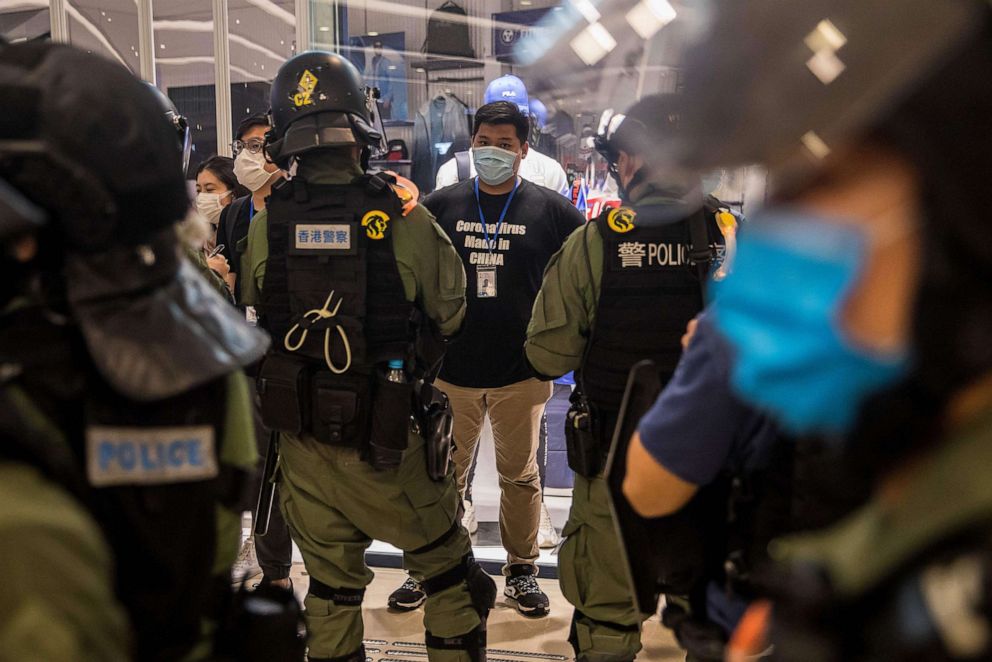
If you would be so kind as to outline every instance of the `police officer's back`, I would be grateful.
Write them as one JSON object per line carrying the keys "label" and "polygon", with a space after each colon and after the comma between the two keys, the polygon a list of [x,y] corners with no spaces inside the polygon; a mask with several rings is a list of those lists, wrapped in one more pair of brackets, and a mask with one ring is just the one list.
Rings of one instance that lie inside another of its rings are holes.
{"label": "police officer's back", "polygon": [[[0,175],[46,213],[46,221],[29,228],[0,228],[4,237],[21,238],[5,262],[5,281],[14,289],[5,298],[0,335],[5,458],[32,468],[76,498],[99,524],[101,536],[113,554],[113,586],[134,631],[134,655],[144,660],[169,660],[210,654],[210,644],[201,638],[207,620],[218,620],[240,534],[240,513],[233,511],[243,471],[253,464],[247,385],[239,369],[265,352],[264,338],[244,324],[179,254],[174,223],[184,217],[190,202],[183,179],[175,136],[148,88],[118,65],[64,46],[29,43],[0,50],[0,116],[4,117],[0,151]],[[105,603],[83,604],[109,570],[99,544],[92,540],[72,551],[55,525],[50,546],[20,583],[69,571],[88,581],[87,590],[72,594],[76,579],[62,587],[39,580],[36,605],[4,622],[30,622],[31,613],[48,613],[56,620],[35,635],[53,645],[67,623],[84,623],[87,610],[111,609]],[[80,519],[78,513],[44,513],[56,524]],[[47,607],[68,602],[74,611],[65,621]],[[103,641],[105,659],[121,659],[109,650],[121,641]],[[89,558],[72,557],[71,551],[92,552]]]}
{"label": "police officer's back", "polygon": [[363,660],[361,605],[371,575],[363,558],[373,536],[404,549],[406,567],[427,589],[425,621],[429,657],[433,660],[477,660],[484,656],[486,619],[496,588],[472,558],[470,541],[457,516],[459,503],[448,461],[451,426],[445,398],[428,383],[439,359],[441,337],[456,332],[464,315],[464,272],[457,254],[432,218],[387,178],[363,174],[362,164],[379,137],[372,127],[360,76],[350,63],[334,54],[314,52],[292,58],[280,71],[272,88],[273,130],[268,137],[268,155],[294,176],[274,188],[265,212],[252,223],[244,260],[244,299],[258,308],[262,325],[273,335],[273,348],[260,369],[259,388],[266,427],[280,431],[280,502],[311,577],[306,603],[311,637],[310,660]]}
{"label": "police officer's back", "polygon": [[559,561],[563,593],[575,607],[570,639],[579,660],[632,660],[640,648],[640,623],[646,618],[634,606],[623,566],[615,560],[622,558],[611,517],[603,470],[631,366],[643,359],[654,359],[663,382],[673,374],[681,352],[680,339],[686,325],[702,308],[705,281],[721,238],[716,216],[730,213],[703,203],[697,184],[645,165],[644,146],[671,139],[677,128],[679,109],[677,96],[653,96],[636,103],[625,116],[616,116],[599,143],[622,193],[623,206],[606,212],[572,234],[547,269],[527,334],[526,357],[537,372],[552,378],[576,369],[577,386],[566,424],[569,464],[577,475],[572,508]]}

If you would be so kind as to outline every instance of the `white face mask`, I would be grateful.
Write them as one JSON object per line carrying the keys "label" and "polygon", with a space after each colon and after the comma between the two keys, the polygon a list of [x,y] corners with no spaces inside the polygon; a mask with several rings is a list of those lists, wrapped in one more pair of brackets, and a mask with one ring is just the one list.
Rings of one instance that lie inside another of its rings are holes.
{"label": "white face mask", "polygon": [[228,196],[232,195],[233,191],[228,191],[224,193],[214,193],[202,192],[197,194],[196,199],[196,205],[197,211],[205,217],[211,224],[216,226],[219,221],[219,216],[224,206],[222,200]]}
{"label": "white face mask", "polygon": [[235,159],[234,172],[239,182],[253,192],[257,191],[263,187],[268,181],[276,176],[278,171],[273,173],[265,170],[266,161],[263,153],[253,154],[247,149],[243,149]]}

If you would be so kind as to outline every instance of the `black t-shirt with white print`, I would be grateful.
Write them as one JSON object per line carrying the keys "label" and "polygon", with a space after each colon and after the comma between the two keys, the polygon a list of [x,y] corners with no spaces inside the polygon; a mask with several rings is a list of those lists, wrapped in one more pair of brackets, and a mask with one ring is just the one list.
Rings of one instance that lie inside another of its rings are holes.
{"label": "black t-shirt with white print", "polygon": [[[495,388],[522,381],[532,376],[524,355],[524,343],[534,301],[541,286],[545,267],[567,238],[586,219],[564,197],[543,187],[521,180],[508,209],[492,252],[488,248],[476,198],[473,178],[434,192],[423,201],[453,242],[464,263],[467,279],[467,311],[462,331],[449,345],[439,378],[456,385],[474,388]],[[495,238],[496,225],[509,194],[494,196],[480,191],[479,196],[490,239]],[[479,298],[479,287],[495,289],[495,296]],[[490,281],[490,268],[495,270],[495,283]]]}

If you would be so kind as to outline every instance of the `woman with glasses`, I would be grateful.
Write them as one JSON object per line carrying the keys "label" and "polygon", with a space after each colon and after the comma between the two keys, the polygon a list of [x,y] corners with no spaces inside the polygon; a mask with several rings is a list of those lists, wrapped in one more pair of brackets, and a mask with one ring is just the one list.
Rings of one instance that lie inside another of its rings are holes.
{"label": "woman with glasses", "polygon": [[220,254],[227,259],[232,276],[235,299],[240,302],[240,289],[237,279],[241,255],[237,245],[246,238],[251,220],[257,212],[265,208],[265,200],[270,194],[272,185],[283,175],[275,164],[268,162],[263,152],[264,138],[270,126],[267,116],[258,113],[243,120],[239,126],[232,147],[234,155],[233,172],[238,182],[251,193],[237,197],[221,211],[217,228],[216,243],[225,245]]}

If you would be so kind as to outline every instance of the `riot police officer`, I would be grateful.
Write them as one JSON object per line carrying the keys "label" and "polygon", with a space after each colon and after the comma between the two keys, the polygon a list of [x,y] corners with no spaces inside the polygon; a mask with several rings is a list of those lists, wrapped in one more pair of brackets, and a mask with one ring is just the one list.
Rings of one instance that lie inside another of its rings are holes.
{"label": "riot police officer", "polygon": [[372,145],[382,139],[370,124],[370,103],[354,65],[336,54],[308,51],[285,62],[274,81],[271,99],[272,128],[265,147],[271,160],[294,176],[275,186],[265,208],[251,224],[244,262],[243,297],[258,308],[260,324],[272,334],[273,349],[260,367],[259,386],[265,426],[280,431],[280,504],[311,577],[306,603],[310,634],[309,660],[364,661],[361,604],[372,575],[363,556],[373,537],[403,549],[406,569],[426,587],[426,644],[430,660],[480,660],[485,658],[485,621],[495,599],[495,584],[474,560],[468,535],[460,523],[458,496],[449,464],[450,417],[444,396],[429,384],[439,358],[438,340],[457,331],[464,315],[465,272],[448,238],[407,192],[384,176],[363,173]]}
{"label": "riot police officer", "polygon": [[[113,588],[134,630],[133,655],[142,660],[198,659],[213,654],[203,637],[228,591],[228,573],[239,543],[240,515],[233,506],[254,459],[248,385],[240,369],[265,353],[265,337],[248,327],[179,254],[175,225],[190,207],[174,133],[147,87],[117,64],[62,45],[32,43],[3,48],[0,57],[0,175],[46,215],[32,225],[3,226],[5,290],[0,328],[2,423],[6,458],[37,470],[28,480],[46,479],[76,497],[77,507],[37,512],[53,524],[44,554],[21,562],[16,595],[36,590],[28,599],[14,598],[4,620],[22,627],[42,615],[30,642],[37,646],[60,646],[51,632],[103,621],[103,627],[85,637],[113,637],[65,658],[31,649],[22,656],[52,659],[122,659],[127,643],[106,628],[115,613],[98,587],[109,571],[104,551],[80,522],[79,505],[91,514],[113,556]],[[53,582],[68,571],[74,578],[62,585]],[[29,543],[15,552],[21,556],[37,548]],[[77,539],[87,544],[80,549],[66,547]],[[86,579],[86,591],[70,592]]]}
{"label": "riot police officer", "polygon": [[[780,563],[766,585],[774,607],[750,614],[733,645],[736,660],[774,644],[773,660],[988,660],[992,655],[992,544],[992,487],[987,474],[992,462],[992,357],[987,340],[992,334],[992,250],[987,217],[975,208],[974,197],[991,179],[989,117],[992,112],[992,9],[986,1],[815,0],[798,6],[763,0],[724,4],[702,45],[687,58],[686,91],[689,103],[702,111],[688,126],[684,163],[697,168],[764,163],[776,187],[771,203],[752,219],[740,245],[734,271],[715,291],[715,325],[734,351],[731,380],[737,392],[796,433],[822,432],[840,453],[871,465],[877,474],[871,500],[848,518],[822,532],[776,542],[769,549]],[[736,91],[731,119],[717,92],[729,85]],[[754,636],[766,614],[771,613],[770,640]],[[746,44],[735,37],[745,18],[750,29]],[[771,99],[790,99],[790,103],[771,107]]]}
{"label": "riot police officer", "polygon": [[575,608],[570,638],[578,660],[586,662],[618,662],[632,660],[640,649],[640,625],[647,616],[636,609],[622,564],[602,473],[630,368],[641,359],[654,358],[663,383],[672,375],[680,355],[682,330],[702,308],[704,281],[721,238],[717,215],[727,224],[735,222],[727,211],[704,205],[697,183],[648,166],[643,147],[675,136],[680,112],[678,96],[659,95],[643,98],[624,115],[615,116],[598,144],[621,191],[623,206],[608,211],[573,233],[548,266],[527,333],[526,354],[535,371],[550,378],[576,369],[577,383],[566,425],[569,465],[576,473],[572,507],[559,560],[562,591]]}

